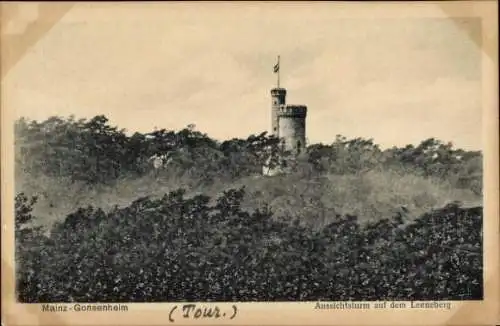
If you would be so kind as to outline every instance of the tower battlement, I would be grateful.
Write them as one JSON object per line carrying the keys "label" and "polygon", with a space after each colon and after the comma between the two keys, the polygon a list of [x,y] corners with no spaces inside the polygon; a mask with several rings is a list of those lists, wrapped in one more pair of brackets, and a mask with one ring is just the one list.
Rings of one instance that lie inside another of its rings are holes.
{"label": "tower battlement", "polygon": [[278,110],[278,117],[283,117],[302,118],[306,118],[307,112],[307,106],[303,105],[281,105]]}
{"label": "tower battlement", "polygon": [[275,88],[271,89],[271,95],[275,96],[277,95],[281,95],[285,96],[287,93],[286,89],[284,88]]}

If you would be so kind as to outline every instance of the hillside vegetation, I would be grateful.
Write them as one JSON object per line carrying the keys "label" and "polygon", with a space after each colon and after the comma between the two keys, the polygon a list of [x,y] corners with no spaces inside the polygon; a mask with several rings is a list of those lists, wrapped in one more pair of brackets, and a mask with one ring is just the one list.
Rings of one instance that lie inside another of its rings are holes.
{"label": "hillside vegetation", "polygon": [[[425,140],[419,145],[381,150],[372,140],[336,138],[331,144],[313,144],[294,163],[289,174],[272,177],[261,176],[262,165],[270,152],[278,151],[277,139],[264,133],[220,142],[190,127],[177,132],[163,130],[129,136],[109,123],[103,115],[89,120],[51,118],[42,122],[19,120],[16,124],[16,248],[18,298],[24,302],[103,301],[179,301],[332,300],[481,299],[482,292],[482,157],[480,152],[465,151],[434,139]],[[167,153],[172,157],[162,171],[153,171],[149,156]]]}
{"label": "hillside vegetation", "polygon": [[[189,195],[202,194],[217,194],[224,190],[246,186],[248,194],[242,204],[245,208],[254,209],[265,203],[280,213],[293,215],[305,222],[324,224],[335,214],[352,214],[364,219],[378,219],[391,215],[403,207],[416,216],[455,201],[461,202],[468,206],[482,205],[482,153],[460,150],[434,139],[425,140],[420,145],[382,150],[369,139],[349,139],[339,136],[330,144],[315,144],[308,147],[307,153],[296,162],[293,173],[272,178],[261,176],[262,168],[270,148],[277,147],[277,139],[265,134],[252,135],[245,139],[233,139],[221,142],[189,128],[177,132],[160,130],[147,134],[136,133],[128,138],[124,131],[109,125],[106,117],[98,116],[90,120],[52,118],[42,122],[19,120],[16,125],[16,191],[40,198],[34,212],[45,224],[57,221],[82,206],[95,205],[107,211],[117,205],[121,207],[140,197],[149,196],[160,197],[167,192],[184,187]],[[170,153],[172,159],[168,166],[155,175],[148,158],[157,153]]]}

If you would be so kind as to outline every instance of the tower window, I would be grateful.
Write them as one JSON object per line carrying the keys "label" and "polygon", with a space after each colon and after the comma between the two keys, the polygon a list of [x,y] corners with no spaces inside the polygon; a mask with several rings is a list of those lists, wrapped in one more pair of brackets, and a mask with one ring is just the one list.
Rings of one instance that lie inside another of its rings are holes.
{"label": "tower window", "polygon": [[299,139],[297,142],[297,153],[300,154],[301,152],[301,143]]}

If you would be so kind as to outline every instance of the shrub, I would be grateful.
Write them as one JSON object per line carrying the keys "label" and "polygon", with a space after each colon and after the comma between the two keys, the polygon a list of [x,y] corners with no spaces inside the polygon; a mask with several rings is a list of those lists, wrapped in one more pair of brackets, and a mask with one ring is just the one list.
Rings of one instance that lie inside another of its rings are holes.
{"label": "shrub", "polygon": [[286,217],[272,218],[273,212],[266,207],[250,212],[240,209],[245,192],[243,188],[226,191],[211,204],[208,196],[185,197],[184,190],[173,191],[159,199],[141,198],[129,206],[106,213],[92,207],[78,210],[53,227],[50,237],[40,237],[40,246],[19,246],[18,259],[33,266],[20,269],[18,276],[18,295],[21,302],[59,302],[64,301],[105,302],[200,301],[380,300],[480,299],[482,295],[482,209],[450,205],[423,215],[411,223],[405,223],[401,215],[375,222],[360,224],[355,216],[338,216],[330,223],[319,229],[312,229]]}

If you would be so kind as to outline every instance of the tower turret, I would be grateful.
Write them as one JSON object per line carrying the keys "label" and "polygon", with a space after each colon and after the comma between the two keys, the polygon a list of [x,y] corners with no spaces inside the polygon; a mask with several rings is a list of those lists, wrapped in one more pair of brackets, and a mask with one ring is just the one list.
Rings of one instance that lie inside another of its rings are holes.
{"label": "tower turret", "polygon": [[271,116],[272,124],[272,134],[276,136],[278,136],[279,131],[278,122],[278,114],[279,110],[285,106],[286,100],[286,89],[282,88],[275,88],[271,90],[272,104],[272,111],[271,109],[272,117]]}

